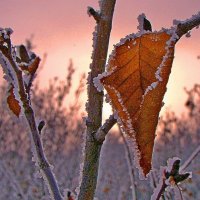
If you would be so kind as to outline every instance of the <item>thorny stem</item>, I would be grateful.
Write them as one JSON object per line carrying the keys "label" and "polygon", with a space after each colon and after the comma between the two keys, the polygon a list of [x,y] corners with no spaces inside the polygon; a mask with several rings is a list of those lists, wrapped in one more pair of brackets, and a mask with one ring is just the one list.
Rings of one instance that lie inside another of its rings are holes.
{"label": "thorny stem", "polygon": [[[15,74],[12,74],[12,76],[15,76],[17,81],[18,89],[19,96],[22,103],[23,109],[24,114],[26,118],[26,120],[31,131],[31,135],[33,140],[34,145],[33,146],[35,152],[34,156],[36,156],[36,162],[40,169],[42,173],[44,179],[47,181],[48,185],[47,184],[50,193],[54,200],[62,200],[62,197],[59,190],[56,180],[48,162],[44,153],[44,152],[41,139],[38,131],[35,119],[34,112],[31,106],[30,107],[30,102],[29,97],[26,91],[25,92],[25,87],[22,75],[22,72],[18,67],[12,56],[11,51],[8,52],[10,53],[4,53],[4,55],[8,60]],[[10,39],[7,43],[11,44]]]}
{"label": "thorny stem", "polygon": [[80,187],[80,191],[78,195],[78,200],[93,200],[96,187],[97,181],[99,162],[100,153],[102,145],[94,140],[94,133],[96,133],[101,126],[102,120],[103,93],[98,92],[93,82],[93,78],[97,77],[97,76],[105,71],[105,67],[106,61],[109,42],[110,34],[112,26],[112,19],[116,0],[100,0],[100,19],[97,24],[96,29],[97,32],[94,32],[93,54],[92,56],[91,71],[88,77],[88,102],[87,107],[88,117],[87,121],[91,123],[85,124],[87,125],[85,146],[84,153],[85,153],[84,158],[84,162],[82,174],[82,178]]}

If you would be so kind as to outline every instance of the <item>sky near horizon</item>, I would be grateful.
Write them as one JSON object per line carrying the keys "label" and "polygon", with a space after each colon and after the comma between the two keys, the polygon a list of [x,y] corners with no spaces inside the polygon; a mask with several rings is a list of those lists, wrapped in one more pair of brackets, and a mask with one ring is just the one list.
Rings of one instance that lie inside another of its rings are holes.
{"label": "sky near horizon", "polygon": [[[73,61],[74,65],[77,70],[77,74],[74,81],[75,86],[82,72],[88,72],[91,60],[92,44],[92,33],[94,30],[95,23],[93,19],[88,17],[87,12],[87,6],[91,6],[98,10],[98,0],[16,0],[0,0],[0,11],[1,15],[0,22],[0,27],[11,27],[14,31],[12,37],[13,43],[17,45],[22,43],[33,34],[34,36],[33,41],[36,46],[34,50],[41,58],[45,52],[48,54],[47,61],[40,75],[40,81],[43,86],[47,85],[49,79],[59,75],[60,79],[65,77],[66,71],[70,57]],[[113,44],[117,43],[121,38],[133,32],[137,32],[137,16],[142,13],[145,13],[147,17],[151,22],[154,30],[158,30],[163,27],[167,28],[171,27],[173,23],[173,19],[185,20],[200,11],[200,0],[117,0],[113,20],[113,26],[109,49],[111,53]],[[186,97],[184,93],[183,87],[191,88],[194,83],[200,83],[199,75],[200,73],[200,60],[196,59],[200,52],[200,29],[196,29],[191,32],[192,38],[183,37],[177,44],[175,52],[175,58],[168,86],[168,90],[165,96],[165,105],[179,113],[182,111],[184,102]]]}

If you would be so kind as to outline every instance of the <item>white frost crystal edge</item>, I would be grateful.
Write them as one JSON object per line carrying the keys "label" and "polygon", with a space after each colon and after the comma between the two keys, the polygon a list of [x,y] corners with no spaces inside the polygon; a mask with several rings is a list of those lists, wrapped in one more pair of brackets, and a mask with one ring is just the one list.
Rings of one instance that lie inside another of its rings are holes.
{"label": "white frost crystal edge", "polygon": [[176,41],[179,37],[178,36],[175,32],[175,29],[167,30],[163,29],[162,31],[164,31],[168,34],[172,36],[170,38],[166,43],[166,53],[163,57],[163,59],[161,63],[158,67],[156,73],[155,71],[155,76],[157,80],[158,81],[154,82],[149,86],[147,88],[145,91],[143,98],[144,98],[146,94],[147,95],[149,91],[155,89],[156,87],[159,83],[160,81],[161,83],[163,79],[162,78],[160,74],[162,70],[162,69],[165,65],[166,62],[170,55],[170,50],[172,43]]}
{"label": "white frost crystal edge", "polygon": [[141,180],[142,180],[146,179],[144,175],[143,170],[140,165],[139,163],[141,156],[141,154],[138,148],[138,147],[135,136],[136,133],[135,132],[132,125],[132,121],[128,112],[127,111],[126,107],[124,106],[123,101],[119,92],[114,88],[108,85],[107,87],[108,87],[113,90],[117,97],[118,97],[118,101],[122,107],[123,111],[125,112],[128,119],[127,121],[122,120],[119,116],[117,112],[115,110],[115,116],[117,119],[117,121],[123,133],[126,133],[125,129],[123,125],[123,122],[128,127],[129,131],[132,135],[132,137],[130,137],[129,134],[127,138],[128,138],[127,142],[128,142],[130,149],[132,149],[134,153],[134,162],[137,169],[138,167],[139,171],[139,176]]}

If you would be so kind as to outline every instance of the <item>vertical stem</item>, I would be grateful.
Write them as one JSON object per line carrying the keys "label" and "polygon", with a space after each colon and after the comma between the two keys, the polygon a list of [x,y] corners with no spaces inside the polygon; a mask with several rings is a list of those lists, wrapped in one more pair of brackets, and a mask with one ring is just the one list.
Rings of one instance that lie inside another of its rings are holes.
{"label": "vertical stem", "polygon": [[88,78],[88,102],[87,106],[88,118],[87,120],[91,123],[87,123],[86,137],[84,161],[81,184],[80,187],[80,191],[78,196],[78,200],[91,200],[93,199],[96,187],[98,172],[100,152],[101,150],[101,144],[97,143],[93,138],[93,133],[97,131],[101,126],[102,120],[103,93],[98,92],[93,83],[93,78],[105,71],[105,67],[106,61],[109,42],[110,35],[112,24],[112,19],[116,0],[101,0],[100,3],[100,18],[97,23],[96,30],[97,31],[94,35],[93,53],[91,66],[91,70],[90,74]]}
{"label": "vertical stem", "polygon": [[135,179],[134,172],[134,163],[133,163],[131,158],[131,154],[128,144],[124,135],[121,130],[120,132],[124,143],[124,147],[126,154],[126,158],[128,166],[130,177],[131,184],[132,196],[132,200],[137,200],[136,189]]}
{"label": "vertical stem", "polygon": [[62,197],[57,184],[56,179],[53,173],[46,157],[44,151],[42,144],[42,143],[38,129],[36,124],[34,112],[30,104],[30,99],[27,93],[26,94],[23,78],[22,73],[18,68],[18,67],[13,59],[12,55],[5,55],[9,61],[12,67],[16,77],[18,86],[18,91],[20,99],[22,103],[23,108],[23,112],[30,130],[33,141],[34,156],[37,158],[36,162],[38,165],[42,173],[43,178],[46,182],[49,192],[53,200],[62,200]]}

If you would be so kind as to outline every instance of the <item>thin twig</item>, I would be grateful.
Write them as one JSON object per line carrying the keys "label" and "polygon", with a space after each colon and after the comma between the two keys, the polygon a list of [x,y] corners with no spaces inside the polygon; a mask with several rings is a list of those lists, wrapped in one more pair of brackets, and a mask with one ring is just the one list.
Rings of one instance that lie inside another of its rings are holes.
{"label": "thin twig", "polygon": [[104,126],[101,126],[95,134],[95,136],[94,136],[97,142],[102,143],[103,143],[103,142],[105,139],[105,137],[112,127],[116,124],[117,120],[115,119],[114,115],[110,115],[109,119],[107,119],[103,125]]}
{"label": "thin twig", "polygon": [[134,164],[131,157],[131,153],[126,139],[122,131],[120,131],[122,139],[123,139],[125,151],[126,153],[126,159],[128,163],[128,167],[130,174],[131,187],[132,193],[132,198],[133,200],[137,200],[136,189],[135,177],[134,172]]}
{"label": "thin twig", "polygon": [[[56,180],[52,171],[49,163],[48,162],[43,149],[42,143],[36,122],[34,112],[31,106],[30,97],[28,93],[26,91],[22,74],[22,72],[13,58],[11,50],[7,51],[3,51],[2,47],[0,44],[0,49],[2,53],[6,58],[9,61],[11,69],[10,70],[16,82],[14,82],[14,87],[17,87],[18,94],[20,98],[21,104],[23,107],[22,111],[25,116],[27,124],[30,129],[30,131],[33,143],[34,155],[36,162],[39,167],[44,179],[46,182],[50,193],[54,200],[62,200],[62,197],[59,190]],[[11,47],[11,43],[10,39],[6,39],[6,43]]]}
{"label": "thin twig", "polygon": [[189,31],[194,28],[200,25],[200,11],[198,14],[194,15],[190,18],[184,21],[179,21],[177,25],[176,32],[176,33],[179,37],[179,38],[181,37]]}
{"label": "thin twig", "polygon": [[183,197],[180,187],[176,184],[173,189],[174,189],[175,197],[175,199],[182,200],[183,200]]}
{"label": "thin twig", "polygon": [[198,154],[200,151],[200,144],[192,153],[190,156],[184,163],[180,168],[180,172],[184,171],[190,164]]}
{"label": "thin twig", "polygon": [[156,188],[157,185],[156,180],[154,176],[154,171],[152,169],[152,172],[150,174],[151,180],[152,178],[153,188]]}
{"label": "thin twig", "polygon": [[154,192],[151,197],[151,200],[158,200],[162,197],[163,193],[165,190],[167,186],[165,183],[165,180],[162,176],[162,178],[157,186],[154,190]]}

